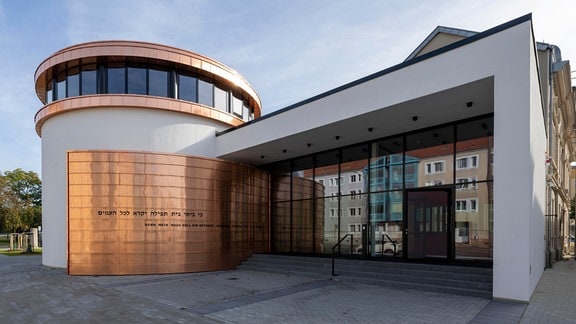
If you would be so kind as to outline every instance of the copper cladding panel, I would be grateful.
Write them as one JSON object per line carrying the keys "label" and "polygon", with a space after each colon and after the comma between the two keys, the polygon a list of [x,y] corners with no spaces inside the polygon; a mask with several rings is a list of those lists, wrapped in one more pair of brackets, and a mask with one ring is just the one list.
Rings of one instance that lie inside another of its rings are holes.
{"label": "copper cladding panel", "polygon": [[100,109],[112,107],[131,108],[138,108],[169,111],[183,113],[212,119],[232,127],[238,126],[244,123],[242,119],[223,112],[217,111],[216,108],[205,106],[197,103],[168,98],[159,97],[151,98],[146,96],[125,94],[121,95],[109,94],[102,94],[98,95],[87,95],[83,96],[66,98],[49,104],[40,109],[35,115],[36,131],[39,136],[41,135],[42,126],[46,120],[54,116],[71,111],[83,109],[91,109],[96,108]]}
{"label": "copper cladding panel", "polygon": [[102,151],[73,151],[68,153],[68,273],[74,275],[110,275],[170,273],[220,270],[233,268],[252,253],[268,251],[269,242],[268,191],[268,174],[264,171],[238,164],[219,160],[168,154]]}

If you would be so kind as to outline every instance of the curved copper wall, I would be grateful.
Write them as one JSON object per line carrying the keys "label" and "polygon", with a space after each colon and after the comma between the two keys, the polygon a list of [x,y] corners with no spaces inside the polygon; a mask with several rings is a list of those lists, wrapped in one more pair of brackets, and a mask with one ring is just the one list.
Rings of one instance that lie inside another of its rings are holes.
{"label": "curved copper wall", "polygon": [[68,155],[68,273],[74,275],[103,275],[148,274],[209,271],[233,268],[252,253],[267,252],[269,248],[269,228],[268,207],[269,177],[267,172],[247,166],[220,160],[169,154],[113,151],[70,151]]}
{"label": "curved copper wall", "polygon": [[310,179],[304,178],[279,175],[272,175],[272,185],[271,189],[272,201],[271,205],[273,218],[271,225],[271,248],[273,252],[288,253],[324,253],[324,201],[325,191],[323,185]]}

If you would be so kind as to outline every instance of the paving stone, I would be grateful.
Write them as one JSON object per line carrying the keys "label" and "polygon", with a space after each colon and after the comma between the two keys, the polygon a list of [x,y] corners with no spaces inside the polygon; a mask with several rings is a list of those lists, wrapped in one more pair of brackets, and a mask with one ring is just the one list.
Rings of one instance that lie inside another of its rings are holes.
{"label": "paving stone", "polygon": [[504,303],[497,304],[487,299],[411,290],[393,289],[368,285],[246,270],[223,271],[206,273],[136,276],[69,276],[61,269],[43,267],[39,256],[24,256],[12,257],[0,256],[0,292],[2,296],[0,311],[2,322],[57,323],[155,323],[159,322],[184,323],[347,323],[355,322],[394,323],[498,323],[515,316],[523,323],[576,323],[576,264],[573,259],[557,263],[554,267],[545,271],[528,305],[519,310],[517,303],[512,305],[515,313],[509,312]]}

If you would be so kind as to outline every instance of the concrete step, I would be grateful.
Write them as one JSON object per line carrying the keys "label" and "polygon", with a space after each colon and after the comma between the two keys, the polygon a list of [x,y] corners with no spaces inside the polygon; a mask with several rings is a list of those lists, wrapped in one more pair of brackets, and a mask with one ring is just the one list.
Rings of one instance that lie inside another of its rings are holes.
{"label": "concrete step", "polygon": [[366,260],[340,259],[335,259],[335,272],[338,276],[332,277],[332,258],[294,256],[263,254],[255,254],[240,265],[238,268],[318,278],[331,278],[335,280],[364,283],[396,288],[415,289],[490,298],[492,294],[492,269],[479,267],[408,263],[404,262],[390,262]]}

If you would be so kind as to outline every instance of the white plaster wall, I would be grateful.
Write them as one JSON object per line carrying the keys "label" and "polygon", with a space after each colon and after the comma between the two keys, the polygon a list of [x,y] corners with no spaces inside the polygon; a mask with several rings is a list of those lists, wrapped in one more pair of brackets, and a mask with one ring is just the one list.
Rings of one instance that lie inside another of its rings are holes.
{"label": "white plaster wall", "polygon": [[[547,148],[547,142],[543,103],[540,91],[539,72],[536,66],[537,56],[532,56],[530,68],[530,121],[531,121],[529,130],[531,147],[531,155],[534,162],[533,177],[533,189],[530,230],[530,295],[533,293],[546,265],[545,217],[546,203],[546,171],[545,164]],[[531,53],[534,53],[535,48],[535,44],[531,42]]]}
{"label": "white plaster wall", "polygon": [[145,109],[113,108],[106,107],[99,109],[87,109],[68,112],[54,116],[46,121],[42,128],[43,227],[43,265],[66,268],[67,264],[67,231],[66,152],[70,150],[90,149],[117,150],[130,150],[184,154],[214,157],[214,146],[215,132],[228,128],[221,124],[205,118],[167,111]]}
{"label": "white plaster wall", "polygon": [[526,21],[517,25],[474,42],[309,103],[218,137],[219,155],[225,154],[325,125],[368,112],[383,109],[390,106],[488,77],[494,76],[495,151],[494,210],[494,288],[492,295],[496,298],[527,301],[542,273],[544,244],[543,239],[544,224],[542,218],[544,211],[545,132],[536,68],[531,21]]}

